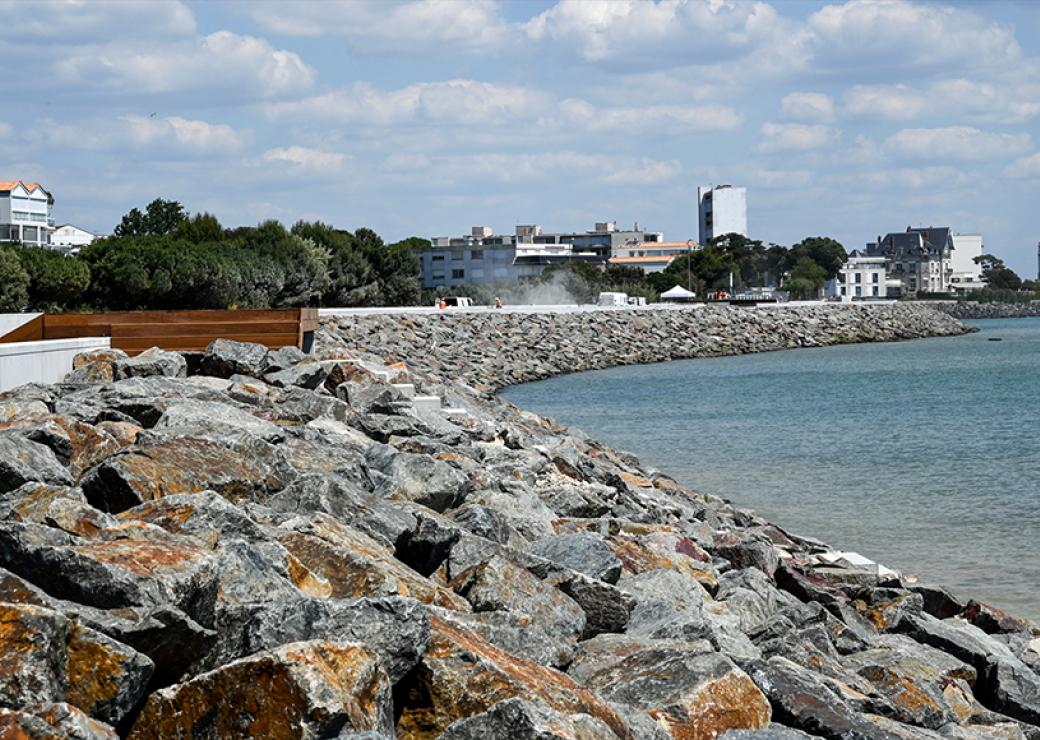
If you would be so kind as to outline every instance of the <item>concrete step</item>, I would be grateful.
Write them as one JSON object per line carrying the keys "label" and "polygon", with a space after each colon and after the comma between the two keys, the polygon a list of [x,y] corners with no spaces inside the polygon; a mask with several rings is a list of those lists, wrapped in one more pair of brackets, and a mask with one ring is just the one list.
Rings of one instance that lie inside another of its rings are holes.
{"label": "concrete step", "polygon": [[410,383],[393,383],[392,386],[400,392],[402,396],[410,399],[416,397],[416,389],[414,384]]}
{"label": "concrete step", "polygon": [[411,400],[414,408],[418,411],[440,411],[442,408],[442,402],[441,398],[437,396],[419,395],[415,395]]}

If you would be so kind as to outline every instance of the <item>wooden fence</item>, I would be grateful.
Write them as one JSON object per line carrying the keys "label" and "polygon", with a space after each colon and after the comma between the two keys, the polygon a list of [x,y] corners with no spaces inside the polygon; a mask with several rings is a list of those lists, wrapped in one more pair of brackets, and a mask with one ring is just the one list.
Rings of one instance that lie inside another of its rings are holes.
{"label": "wooden fence", "polygon": [[271,348],[294,346],[309,351],[318,320],[318,313],[316,308],[293,308],[288,309],[254,310],[142,311],[120,312],[44,314],[0,337],[0,343],[96,336],[111,337],[111,346],[134,355],[154,346],[167,350],[186,351],[203,351],[213,339],[222,338],[263,344]]}

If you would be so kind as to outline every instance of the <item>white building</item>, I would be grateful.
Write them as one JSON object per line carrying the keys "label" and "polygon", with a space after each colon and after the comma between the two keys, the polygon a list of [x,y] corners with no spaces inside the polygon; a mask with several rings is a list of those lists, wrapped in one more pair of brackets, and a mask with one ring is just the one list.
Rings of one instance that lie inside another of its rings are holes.
{"label": "white building", "polygon": [[736,233],[748,237],[747,216],[747,202],[746,189],[734,187],[729,184],[709,187],[698,187],[699,231],[700,244],[707,245],[712,238],[730,233]]}
{"label": "white building", "polygon": [[687,242],[641,242],[622,245],[616,256],[609,258],[609,264],[615,266],[629,266],[641,268],[645,274],[662,272],[676,257],[700,249],[700,245],[692,241]]}
{"label": "white building", "polygon": [[836,297],[845,302],[886,298],[886,270],[889,260],[884,256],[869,256],[856,250],[851,252],[834,279],[825,286],[825,294],[829,297]]}
{"label": "white building", "polygon": [[0,242],[20,242],[27,245],[42,246],[49,244],[50,231],[53,224],[51,213],[54,198],[36,182],[26,183],[19,180],[0,181]]}
{"label": "white building", "polygon": [[983,254],[983,243],[981,234],[952,234],[953,250],[950,262],[950,289],[960,293],[976,290],[987,286],[981,275],[981,266],[973,260]]}
{"label": "white building", "polygon": [[63,224],[56,227],[51,234],[51,245],[54,247],[60,247],[66,249],[78,249],[88,245],[100,237],[95,234],[72,224]]}

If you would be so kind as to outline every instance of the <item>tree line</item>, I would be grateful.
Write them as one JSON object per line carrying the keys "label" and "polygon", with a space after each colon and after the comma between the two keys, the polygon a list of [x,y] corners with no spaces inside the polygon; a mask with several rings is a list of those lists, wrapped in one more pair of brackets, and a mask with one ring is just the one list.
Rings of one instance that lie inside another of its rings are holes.
{"label": "tree line", "polygon": [[125,215],[110,237],[100,239],[70,257],[52,249],[23,246],[0,247],[0,311],[123,310],[152,309],[259,308],[323,305],[334,306],[410,305],[419,300],[419,264],[411,249],[415,238],[388,245],[371,229],[341,230],[320,222],[297,222],[290,229],[271,219],[252,227],[225,229],[213,215],[204,212],[190,217],[179,202],[157,198],[142,211],[135,208]]}

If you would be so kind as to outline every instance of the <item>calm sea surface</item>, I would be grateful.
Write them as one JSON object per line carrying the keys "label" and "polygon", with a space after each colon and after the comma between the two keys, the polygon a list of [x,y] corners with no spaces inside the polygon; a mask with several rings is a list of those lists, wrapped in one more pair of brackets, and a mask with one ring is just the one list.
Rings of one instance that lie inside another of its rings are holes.
{"label": "calm sea surface", "polygon": [[673,362],[582,373],[506,389],[502,395],[513,403],[581,429],[613,446],[625,449],[695,489],[719,494],[797,533],[817,537],[840,549],[850,549],[923,580],[945,584],[962,597],[976,597],[1017,614],[1040,621],[1040,319],[975,321],[979,334],[887,344],[869,344]]}

